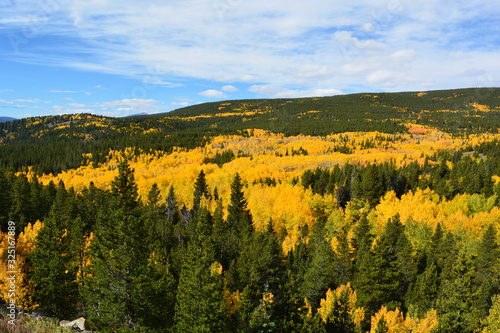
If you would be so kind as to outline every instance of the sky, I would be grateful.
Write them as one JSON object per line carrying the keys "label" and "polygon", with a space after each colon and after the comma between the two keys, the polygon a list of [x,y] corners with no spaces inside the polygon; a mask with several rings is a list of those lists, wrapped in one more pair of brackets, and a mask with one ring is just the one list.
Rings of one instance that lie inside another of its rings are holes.
{"label": "sky", "polygon": [[488,0],[355,0],[349,1],[327,0],[181,0],[157,1],[119,0],[0,0],[0,116],[21,117],[75,113],[89,113],[117,117],[140,113],[160,113],[199,103],[232,99],[309,97],[368,92],[423,91],[428,90],[500,86],[500,2]]}

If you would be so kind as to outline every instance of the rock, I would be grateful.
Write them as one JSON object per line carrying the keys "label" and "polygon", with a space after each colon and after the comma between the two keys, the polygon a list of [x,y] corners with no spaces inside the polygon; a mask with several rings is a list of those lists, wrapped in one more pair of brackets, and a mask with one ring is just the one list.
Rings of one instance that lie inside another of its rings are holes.
{"label": "rock", "polygon": [[64,320],[59,323],[59,326],[64,327],[70,327],[73,329],[77,329],[82,331],[89,330],[88,325],[86,322],[85,318],[81,317],[73,321]]}

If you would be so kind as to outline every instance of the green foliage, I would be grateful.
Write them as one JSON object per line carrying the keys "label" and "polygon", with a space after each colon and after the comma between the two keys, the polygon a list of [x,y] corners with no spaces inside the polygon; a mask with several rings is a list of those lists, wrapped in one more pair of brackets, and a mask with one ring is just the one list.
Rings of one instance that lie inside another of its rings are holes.
{"label": "green foliage", "polygon": [[384,305],[390,310],[394,310],[397,307],[402,308],[404,305],[404,297],[409,286],[412,275],[412,263],[410,258],[412,249],[404,231],[404,227],[399,220],[399,216],[396,216],[388,222],[372,250],[362,258],[358,268],[358,273],[355,288],[358,293],[358,301],[359,305],[365,308],[368,318]]}
{"label": "green foliage", "polygon": [[31,279],[35,284],[34,300],[47,315],[62,319],[69,318],[74,315],[79,297],[77,278],[77,263],[76,252],[71,248],[72,236],[67,230],[63,228],[63,222],[58,214],[53,210],[49,217],[45,220],[44,224],[37,237],[35,250],[30,255],[32,270]]}
{"label": "green foliage", "polygon": [[133,171],[124,160],[119,166],[119,174],[112,183],[110,208],[100,212],[97,223],[95,237],[91,248],[92,252],[91,273],[88,278],[87,285],[87,298],[89,319],[98,327],[107,327],[117,325],[123,325],[133,329],[141,320],[141,313],[146,312],[143,291],[143,285],[149,277],[144,276],[148,255],[144,240],[146,236],[143,217],[141,216],[140,205],[138,201],[137,187],[134,181]]}
{"label": "green foliage", "polygon": [[202,208],[199,213],[197,219],[197,226],[195,234],[193,238],[188,245],[187,251],[183,261],[177,294],[177,299],[175,307],[175,328],[176,332],[219,332],[224,330],[225,320],[222,277],[218,269],[218,264],[215,260],[215,253],[213,243],[211,239],[212,222],[212,218],[209,212]]}

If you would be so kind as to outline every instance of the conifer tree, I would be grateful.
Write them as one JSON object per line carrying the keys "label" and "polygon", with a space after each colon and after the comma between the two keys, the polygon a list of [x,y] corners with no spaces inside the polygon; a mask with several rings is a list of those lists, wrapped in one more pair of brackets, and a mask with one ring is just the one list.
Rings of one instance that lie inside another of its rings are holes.
{"label": "conifer tree", "polygon": [[220,332],[224,330],[225,320],[222,277],[222,266],[215,259],[215,253],[213,243],[211,239],[212,225],[212,215],[202,206],[197,217],[197,227],[194,235],[188,245],[183,261],[180,275],[175,308],[175,332]]}
{"label": "conifer tree", "polygon": [[143,292],[144,276],[145,268],[148,257],[145,228],[133,173],[127,161],[122,161],[118,167],[118,174],[112,183],[110,208],[99,213],[95,235],[91,250],[92,255],[91,270],[87,284],[87,300],[90,319],[98,326],[105,327],[112,325],[123,325],[133,329],[141,322],[140,314],[146,311]]}
{"label": "conifer tree", "polygon": [[435,308],[439,290],[439,279],[437,267],[434,261],[429,261],[423,273],[418,276],[415,283],[411,287],[407,295],[407,302],[412,305],[414,310],[419,316],[423,316],[428,310]]}
{"label": "conifer tree", "polygon": [[358,293],[359,306],[365,307],[368,317],[372,315],[383,305],[392,310],[398,307],[402,307],[407,288],[405,281],[405,272],[406,268],[403,259],[409,251],[407,246],[411,246],[408,241],[404,231],[404,227],[399,220],[399,216],[397,215],[389,220],[375,246],[363,259],[359,265],[355,288]]}
{"label": "conifer tree", "polygon": [[325,240],[319,244],[312,254],[312,259],[304,277],[304,282],[301,288],[303,297],[307,299],[312,308],[314,314],[315,313],[320,304],[320,300],[325,297],[326,292],[329,288],[333,289],[336,287],[335,283],[334,258],[334,254],[331,246],[329,242]]}
{"label": "conifer tree", "polygon": [[204,195],[207,199],[210,198],[210,191],[209,193],[207,182],[206,184],[205,174],[203,170],[201,170],[196,180],[195,185],[194,200],[193,209],[195,212],[199,209],[201,200],[201,199]]}
{"label": "conifer tree", "polygon": [[225,251],[224,257],[225,261],[229,263],[229,268],[227,272],[226,279],[228,286],[231,291],[235,291],[242,286],[241,277],[239,276],[238,261],[241,253],[246,250],[251,246],[253,233],[253,228],[251,216],[247,206],[247,202],[244,197],[242,180],[237,172],[231,184],[231,193],[229,206],[228,208],[229,212],[225,228],[226,239],[224,247]]}
{"label": "conifer tree", "polygon": [[354,228],[354,237],[351,242],[351,245],[353,249],[353,256],[356,263],[354,268],[357,270],[362,260],[366,254],[368,254],[372,247],[373,240],[374,236],[371,230],[371,224],[364,213],[359,220]]}
{"label": "conifer tree", "polygon": [[344,285],[351,281],[354,272],[353,257],[347,236],[347,233],[344,226],[341,231],[337,237],[338,243],[336,251],[334,258],[335,258],[333,265],[334,270],[336,274],[337,285]]}
{"label": "conifer tree", "polygon": [[3,193],[0,197],[0,224],[2,232],[7,232],[8,220],[8,215],[10,210],[11,202],[11,188],[8,180],[6,176],[4,171],[0,169],[0,193]]}
{"label": "conifer tree", "polygon": [[380,197],[384,194],[383,181],[379,173],[377,165],[373,164],[368,166],[363,176],[363,193],[365,200],[369,203],[370,207],[374,207],[379,203]]}
{"label": "conifer tree", "polygon": [[477,328],[478,322],[478,310],[474,308],[473,303],[477,288],[474,283],[475,269],[473,259],[466,253],[465,249],[460,249],[457,259],[453,262],[447,263],[446,272],[444,273],[440,291],[437,301],[437,308],[438,312],[441,316],[440,325],[442,331],[450,331],[461,332],[472,331]]}
{"label": "conifer tree", "polygon": [[48,218],[44,221],[44,225],[40,230],[37,237],[35,250],[29,256],[32,268],[32,274],[31,279],[35,285],[34,300],[46,314],[60,319],[69,318],[75,313],[77,303],[79,299],[77,276],[78,269],[76,257],[76,253],[72,251],[71,244],[72,239],[67,230],[62,227],[63,223],[60,218],[59,214],[53,208]]}
{"label": "conifer tree", "polygon": [[247,208],[247,201],[244,197],[242,180],[238,173],[236,173],[231,184],[231,192],[230,201],[228,209],[229,213],[227,218],[227,222],[231,230],[235,230],[241,235],[245,234],[249,232],[253,231],[252,223],[251,219],[250,214]]}
{"label": "conifer tree", "polygon": [[28,180],[25,174],[21,174],[20,176],[14,178],[14,181],[12,189],[11,204],[11,209],[9,215],[9,220],[16,221],[16,226],[19,230],[23,230],[29,222],[33,223],[36,221],[31,221],[32,214],[31,213],[30,190],[30,185]]}
{"label": "conifer tree", "polygon": [[476,269],[475,282],[479,287],[479,288],[475,303],[475,307],[479,310],[482,319],[488,315],[488,311],[492,304],[492,297],[496,294],[500,293],[500,289],[499,285],[500,279],[500,248],[497,242],[497,233],[493,224],[490,224],[484,232],[482,236],[478,250],[478,255],[476,258]]}

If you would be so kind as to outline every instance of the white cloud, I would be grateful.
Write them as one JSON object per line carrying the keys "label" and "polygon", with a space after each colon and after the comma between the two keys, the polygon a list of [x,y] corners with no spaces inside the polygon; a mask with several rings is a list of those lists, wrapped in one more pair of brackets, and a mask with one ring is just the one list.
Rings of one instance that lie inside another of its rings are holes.
{"label": "white cloud", "polygon": [[68,107],[73,108],[85,108],[86,106],[85,104],[77,103],[70,103],[65,105]]}
{"label": "white cloud", "polygon": [[374,26],[371,22],[366,22],[368,23],[364,23],[361,27],[361,30],[365,32],[371,32],[375,31],[375,27]]}
{"label": "white cloud", "polygon": [[14,92],[14,90],[10,89],[0,89],[0,93],[9,92]]}
{"label": "white cloud", "polygon": [[[147,86],[152,85],[175,87],[189,79],[213,80],[223,83],[246,83],[263,86],[299,86],[298,91],[311,91],[325,87],[333,87],[344,90],[364,82],[370,84],[372,89],[386,89],[389,81],[401,90],[416,89],[424,82],[435,82],[429,87],[440,88],[469,85],[470,77],[456,77],[457,72],[464,72],[468,70],[485,71],[495,77],[500,77],[500,53],[496,27],[500,8],[494,1],[477,0],[452,2],[441,0],[423,0],[419,2],[376,0],[356,0],[348,6],[339,1],[313,0],[305,2],[273,1],[209,0],[163,1],[153,0],[146,3],[132,0],[124,0],[119,3],[111,1],[69,1],[62,6],[53,2],[32,4],[28,1],[11,1],[12,5],[4,7],[0,21],[3,30],[17,33],[26,22],[33,22],[39,37],[59,36],[70,42],[53,51],[45,45],[30,44],[26,52],[14,55],[12,61],[68,67],[81,70],[135,77]],[[462,58],[450,57],[450,51],[464,54]],[[390,80],[381,79],[386,72],[397,73],[400,77],[385,74]],[[52,92],[70,93],[75,91],[52,90]],[[39,6],[44,6],[41,16]]]}
{"label": "white cloud", "polygon": [[335,89],[319,89],[319,88],[308,90],[298,90],[289,89],[273,85],[252,85],[248,90],[255,93],[268,97],[279,98],[289,98],[308,97],[312,97],[329,96],[342,94],[343,92],[339,90]]}
{"label": "white cloud", "polygon": [[74,101],[74,99],[69,97],[63,97],[65,98],[60,98],[60,100],[67,101]]}
{"label": "white cloud", "polygon": [[390,56],[391,58],[392,59],[399,62],[407,62],[411,61],[415,58],[416,54],[416,51],[412,49],[407,49],[405,50],[401,50],[394,53]]}
{"label": "white cloud", "polygon": [[21,103],[32,103],[34,104],[39,103],[42,101],[38,99],[34,99],[30,98],[28,99],[17,99],[9,101],[7,100],[0,99],[0,102],[8,104]]}
{"label": "white cloud", "polygon": [[236,92],[240,90],[235,87],[231,85],[226,85],[222,87],[221,90],[227,92]]}
{"label": "white cloud", "polygon": [[88,108],[84,105],[76,104],[72,103],[75,105],[68,104],[64,105],[54,105],[50,108],[51,112],[49,113],[53,114],[57,114],[59,115],[66,114],[89,113],[95,113],[95,109]]}
{"label": "white cloud", "polygon": [[386,45],[373,39],[368,39],[364,40],[353,36],[353,31],[339,31],[334,33],[333,37],[336,42],[342,43],[355,48],[361,51],[366,52],[372,52],[383,51],[386,47]]}
{"label": "white cloud", "polygon": [[153,99],[123,99],[109,102],[97,103],[91,106],[95,108],[99,108],[106,114],[112,116],[123,116],[131,114],[142,113],[144,112],[149,113],[155,113],[167,110],[162,104],[164,104]]}
{"label": "white cloud", "polygon": [[223,98],[228,97],[222,92],[217,90],[211,89],[199,93],[199,95],[206,97],[213,98]]}
{"label": "white cloud", "polygon": [[172,102],[171,105],[176,106],[187,106],[190,104],[187,102]]}
{"label": "white cloud", "polygon": [[383,87],[393,87],[400,86],[418,81],[414,78],[409,77],[401,73],[387,70],[378,70],[372,73],[371,73],[366,77],[366,81],[370,84],[375,85],[379,85]]}
{"label": "white cloud", "polygon": [[33,99],[29,98],[31,99],[18,99],[14,100],[14,102],[31,103],[39,103],[42,101],[38,99]]}

